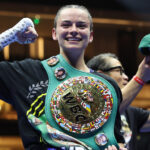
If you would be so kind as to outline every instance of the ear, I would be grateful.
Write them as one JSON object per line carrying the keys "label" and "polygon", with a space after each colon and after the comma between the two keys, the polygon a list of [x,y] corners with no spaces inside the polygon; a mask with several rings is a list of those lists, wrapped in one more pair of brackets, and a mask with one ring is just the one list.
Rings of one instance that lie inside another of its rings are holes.
{"label": "ear", "polygon": [[108,74],[100,70],[97,70],[98,73],[102,73],[103,74],[108,75]]}
{"label": "ear", "polygon": [[53,28],[52,31],[52,36],[53,40],[57,40],[56,29],[57,28]]}
{"label": "ear", "polygon": [[97,72],[101,73],[105,73],[103,71],[99,70],[97,70]]}
{"label": "ear", "polygon": [[92,30],[90,34],[89,42],[90,44],[93,40],[93,32]]}

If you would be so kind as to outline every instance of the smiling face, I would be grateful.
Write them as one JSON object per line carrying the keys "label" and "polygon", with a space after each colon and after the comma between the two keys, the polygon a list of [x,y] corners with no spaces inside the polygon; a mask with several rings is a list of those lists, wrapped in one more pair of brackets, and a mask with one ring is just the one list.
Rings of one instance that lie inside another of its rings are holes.
{"label": "smiling face", "polygon": [[84,51],[90,41],[91,43],[93,39],[93,34],[90,30],[90,22],[88,14],[85,10],[78,8],[66,8],[62,10],[61,11],[57,19],[57,23],[56,28],[53,28],[52,32],[52,36],[54,40],[58,40],[59,45],[60,49],[61,50],[65,51],[69,51],[73,52],[73,50]]}

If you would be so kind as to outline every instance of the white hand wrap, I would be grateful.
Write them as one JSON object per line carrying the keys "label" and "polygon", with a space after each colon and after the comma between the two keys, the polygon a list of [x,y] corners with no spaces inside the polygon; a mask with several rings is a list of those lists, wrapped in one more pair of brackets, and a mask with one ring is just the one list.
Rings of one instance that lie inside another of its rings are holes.
{"label": "white hand wrap", "polygon": [[28,41],[23,42],[19,41],[16,35],[18,32],[22,32],[21,33],[28,29],[29,26],[34,27],[34,25],[31,19],[27,18],[23,18],[23,19],[19,21],[16,25],[0,34],[0,50],[1,50],[6,46],[14,42],[17,42],[21,44],[27,44],[31,42],[27,40]]}

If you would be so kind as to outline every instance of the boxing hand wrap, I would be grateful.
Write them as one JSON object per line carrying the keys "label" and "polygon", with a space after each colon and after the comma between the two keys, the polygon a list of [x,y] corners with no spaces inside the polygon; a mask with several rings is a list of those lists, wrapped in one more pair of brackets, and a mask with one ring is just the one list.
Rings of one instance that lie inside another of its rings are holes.
{"label": "boxing hand wrap", "polygon": [[23,18],[23,19],[19,21],[16,25],[0,34],[0,50],[1,50],[6,46],[14,42],[17,42],[21,44],[28,44],[32,42],[29,40],[27,40],[23,41],[23,42],[18,39],[17,34],[19,32],[23,33],[25,31],[31,26],[32,27],[34,27],[34,25],[31,19],[27,18]]}

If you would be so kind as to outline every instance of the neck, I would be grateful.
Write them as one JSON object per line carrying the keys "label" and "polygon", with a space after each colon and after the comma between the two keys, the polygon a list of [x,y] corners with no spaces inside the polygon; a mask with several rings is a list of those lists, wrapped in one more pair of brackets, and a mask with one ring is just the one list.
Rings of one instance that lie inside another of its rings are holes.
{"label": "neck", "polygon": [[90,70],[85,63],[84,58],[84,52],[80,53],[75,53],[75,54],[71,52],[72,53],[65,53],[64,51],[60,51],[60,54],[65,58],[67,62],[75,68],[82,71],[86,72],[90,72]]}

